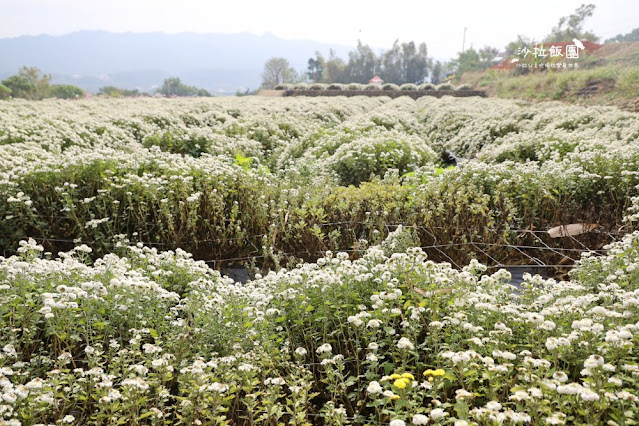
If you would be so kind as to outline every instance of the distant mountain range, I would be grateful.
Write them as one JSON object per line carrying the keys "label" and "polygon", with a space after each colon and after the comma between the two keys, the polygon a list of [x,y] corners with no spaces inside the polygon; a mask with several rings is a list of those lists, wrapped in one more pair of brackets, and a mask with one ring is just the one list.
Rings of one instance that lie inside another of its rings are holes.
{"label": "distant mountain range", "polygon": [[217,94],[235,93],[239,89],[255,89],[259,86],[264,63],[270,58],[275,56],[287,58],[296,70],[306,69],[308,59],[320,50],[327,58],[330,48],[339,56],[346,59],[352,47],[340,45],[330,45],[310,40],[285,40],[270,34],[259,36],[247,33],[231,34],[209,34],[187,33],[174,34],[156,33],[113,33],[101,31],[81,31],[59,36],[41,35],[10,38],[0,38],[0,80],[17,73],[21,65],[34,66],[53,75],[53,84],[73,84],[94,93],[104,86],[113,86],[144,91],[150,91],[160,85],[166,77],[178,76],[185,84],[198,86]]}

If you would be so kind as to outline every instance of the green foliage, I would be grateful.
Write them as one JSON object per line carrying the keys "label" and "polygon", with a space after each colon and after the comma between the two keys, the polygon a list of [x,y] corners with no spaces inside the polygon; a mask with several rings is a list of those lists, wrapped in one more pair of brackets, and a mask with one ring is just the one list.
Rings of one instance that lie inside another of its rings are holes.
{"label": "green foliage", "polygon": [[639,26],[628,33],[626,34],[619,34],[616,36],[606,40],[605,42],[606,44],[610,43],[623,42],[634,42],[639,41]]}
{"label": "green foliage", "polygon": [[346,65],[342,59],[336,56],[334,51],[331,49],[329,52],[329,59],[327,60],[323,69],[322,78],[322,83],[349,83],[350,81],[345,73]]}
{"label": "green foliage", "polygon": [[262,83],[261,87],[265,89],[271,89],[279,84],[286,83],[296,83],[300,81],[295,69],[291,67],[289,62],[287,59],[280,57],[272,57],[265,63],[262,75]]}
{"label": "green foliage", "polygon": [[459,53],[457,58],[456,58],[451,61],[449,66],[455,70],[455,76],[457,81],[459,81],[464,73],[474,71],[481,71],[496,63],[494,60],[498,53],[498,49],[487,46],[477,51],[471,47],[471,48]]}
{"label": "green foliage", "polygon": [[241,167],[243,170],[248,171],[250,170],[254,159],[249,157],[245,157],[240,154],[237,154],[235,158],[234,164]]}
{"label": "green foliage", "polygon": [[318,52],[316,52],[316,59],[311,58],[310,57],[308,61],[307,74],[309,81],[315,83],[319,83],[323,81],[323,74],[326,63],[322,55]]}
{"label": "green foliage", "polygon": [[35,91],[35,87],[29,80],[27,77],[20,75],[16,75],[8,77],[1,83],[10,90],[11,95],[15,98],[19,98],[32,99]]}
{"label": "green foliage", "polygon": [[84,97],[85,95],[84,91],[80,88],[76,86],[70,85],[51,85],[49,92],[49,97],[55,97],[61,99],[76,99]]}
{"label": "green foliage", "polygon": [[137,97],[143,95],[137,88],[132,90],[119,88],[112,86],[106,86],[99,89],[98,95],[109,97],[117,98],[124,97]]}
{"label": "green foliage", "polygon": [[506,45],[505,49],[506,53],[506,57],[510,57],[515,56],[519,48],[530,46],[535,44],[534,40],[530,38],[523,35],[518,35],[516,40],[511,42]]}
{"label": "green foliage", "polygon": [[[431,80],[432,84],[438,84],[442,82],[443,78],[443,74],[444,66],[440,61],[436,61],[432,69],[431,74]],[[428,83],[423,83],[426,84]]]}
{"label": "green foliage", "polygon": [[12,92],[12,90],[8,87],[2,84],[0,84],[0,99],[6,99],[10,97]]}
{"label": "green foliage", "polygon": [[307,75],[311,81],[329,83],[353,83],[366,84],[374,75],[380,75],[382,79],[388,83],[396,84],[413,83],[421,82],[427,77],[430,65],[430,61],[427,55],[427,49],[424,43],[416,46],[414,42],[400,43],[397,39],[391,48],[377,56],[372,48],[359,41],[357,47],[349,53],[348,61],[344,62],[341,58],[335,56],[332,49],[328,60],[324,59],[318,51],[315,59],[310,57]]}
{"label": "green foliage", "polygon": [[399,40],[396,40],[391,48],[380,55],[380,60],[381,67],[378,73],[385,82],[399,85],[407,83],[415,83],[424,81],[428,74],[430,61],[427,56],[427,50],[426,46],[423,42],[417,47],[413,41],[399,45]]}
{"label": "green foliage", "polygon": [[544,43],[561,42],[570,41],[575,38],[582,40],[587,40],[595,42],[599,39],[594,33],[584,30],[585,20],[593,15],[595,8],[595,4],[583,4],[578,7],[574,13],[568,16],[560,18],[558,24],[554,27],[549,35],[544,39]]}
{"label": "green foliage", "polygon": [[201,89],[194,86],[189,86],[182,83],[179,77],[172,77],[164,80],[162,86],[156,92],[166,96],[187,96],[208,97],[212,95],[204,89]]}
{"label": "green foliage", "polygon": [[[588,99],[589,103],[594,104],[626,99],[633,99],[639,89],[639,81],[636,77],[639,67],[635,66],[628,66],[620,67],[616,65],[611,65],[592,68],[572,70],[561,72],[535,73],[521,76],[501,75],[492,79],[485,79],[484,87],[488,86],[498,97],[543,100],[553,100],[578,101],[583,100],[578,95],[582,89],[586,88],[591,81],[600,81],[603,87],[599,97]],[[482,85],[481,81],[477,84]]]}

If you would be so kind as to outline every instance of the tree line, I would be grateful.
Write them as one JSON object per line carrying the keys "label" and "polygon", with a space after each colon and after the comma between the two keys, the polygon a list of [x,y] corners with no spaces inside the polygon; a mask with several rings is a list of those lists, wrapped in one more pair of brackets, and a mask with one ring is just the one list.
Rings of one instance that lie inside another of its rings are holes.
{"label": "tree line", "polygon": [[[11,76],[0,82],[0,99],[19,98],[30,100],[39,100],[47,98],[72,99],[85,98],[86,94],[81,88],[71,85],[50,84],[52,78],[51,74],[43,74],[39,68],[23,66],[16,75]],[[164,80],[162,84],[154,93],[168,97],[176,96],[205,97],[213,96],[207,90],[184,84],[179,77],[171,77]],[[152,96],[148,93],[141,92],[137,89],[130,90],[111,86],[106,86],[101,88],[97,94],[108,97],[127,97]]]}
{"label": "tree line", "polygon": [[54,97],[56,98],[71,99],[84,97],[85,93],[81,88],[71,85],[54,85],[50,84],[52,77],[50,74],[43,74],[38,68],[23,66],[16,75],[11,76],[7,78],[0,83],[0,98],[22,98],[30,100],[37,100]]}
{"label": "tree line", "polygon": [[417,44],[413,41],[401,43],[397,39],[391,48],[378,54],[368,45],[359,41],[355,49],[349,52],[347,62],[336,55],[332,49],[327,59],[318,51],[314,57],[309,58],[307,69],[299,73],[292,67],[286,58],[271,58],[265,65],[262,77],[262,88],[271,88],[282,83],[310,82],[315,83],[367,83],[373,76],[377,75],[386,82],[400,85],[406,83],[424,83],[435,67],[433,60],[427,56],[427,47],[425,43]]}
{"label": "tree line", "polygon": [[[503,49],[487,46],[477,49],[472,46],[457,53],[456,57],[448,61],[440,62],[428,57],[426,44],[422,43],[418,45],[413,42],[401,43],[397,40],[391,48],[378,54],[369,46],[359,41],[356,48],[349,53],[347,61],[337,56],[331,49],[327,59],[319,52],[309,59],[307,69],[297,72],[290,64],[287,59],[282,57],[272,58],[266,62],[262,76],[262,88],[272,88],[281,83],[366,83],[377,74],[384,82],[397,84],[430,82],[438,84],[447,79],[459,80],[464,73],[474,71],[482,71],[504,59],[513,56],[519,48],[532,46],[537,43],[534,39],[518,34],[517,39],[507,45]],[[569,41],[576,39],[596,42],[600,39],[592,32],[584,29],[586,20],[593,15],[595,8],[594,4],[582,4],[572,14],[560,18],[557,24],[541,42],[545,44]],[[628,34],[619,35],[605,42],[639,41],[639,27]]]}

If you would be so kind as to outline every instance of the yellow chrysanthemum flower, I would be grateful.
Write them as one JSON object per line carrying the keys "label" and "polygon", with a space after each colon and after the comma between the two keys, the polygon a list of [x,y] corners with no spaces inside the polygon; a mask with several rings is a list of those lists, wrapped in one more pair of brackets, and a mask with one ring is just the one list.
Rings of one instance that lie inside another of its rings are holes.
{"label": "yellow chrysanthemum flower", "polygon": [[445,370],[441,369],[439,369],[433,370],[429,369],[423,372],[424,376],[433,376],[440,377],[445,375],[446,374]]}
{"label": "yellow chrysanthemum flower", "polygon": [[400,376],[403,378],[404,378],[408,379],[413,380],[415,379],[413,375],[410,373],[404,373]]}
{"label": "yellow chrysanthemum flower", "polygon": [[392,401],[394,401],[400,399],[400,396],[398,395],[392,395],[392,396],[388,398]]}
{"label": "yellow chrysanthemum flower", "polygon": [[390,376],[391,381],[392,380],[394,380],[402,378],[402,376],[396,373],[395,373]]}
{"label": "yellow chrysanthemum flower", "polygon": [[410,380],[406,378],[401,378],[394,381],[393,385],[400,389],[404,389],[410,382]]}

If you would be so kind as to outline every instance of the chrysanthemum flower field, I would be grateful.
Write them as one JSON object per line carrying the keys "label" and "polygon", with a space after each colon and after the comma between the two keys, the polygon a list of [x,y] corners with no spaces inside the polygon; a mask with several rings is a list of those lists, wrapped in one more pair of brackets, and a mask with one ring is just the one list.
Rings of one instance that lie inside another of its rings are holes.
{"label": "chrysanthemum flower field", "polygon": [[[639,115],[614,109],[476,98],[240,98],[0,102],[0,424],[151,425],[516,425],[631,425],[639,422],[639,359],[635,347],[639,329]],[[525,273],[522,285],[511,285],[511,274],[498,266],[529,261],[531,257],[570,269],[569,275],[547,279]],[[580,222],[598,225],[590,234],[553,239],[541,234],[553,226]],[[256,274],[244,284],[225,277],[216,269],[241,262]],[[455,166],[441,163],[447,152],[460,157]],[[526,252],[535,242],[545,249]]]}

